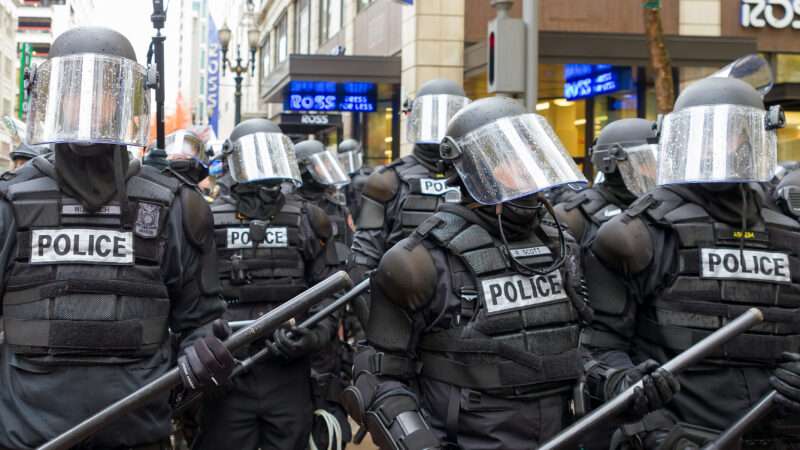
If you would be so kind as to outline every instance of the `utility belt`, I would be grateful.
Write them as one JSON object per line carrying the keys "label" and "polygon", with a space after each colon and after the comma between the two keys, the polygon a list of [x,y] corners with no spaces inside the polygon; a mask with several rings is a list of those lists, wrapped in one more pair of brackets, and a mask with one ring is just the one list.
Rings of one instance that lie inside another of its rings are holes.
{"label": "utility belt", "polygon": [[312,372],[312,397],[315,402],[324,401],[328,402],[339,403],[341,394],[347,386],[342,378],[341,374],[331,373],[320,373]]}

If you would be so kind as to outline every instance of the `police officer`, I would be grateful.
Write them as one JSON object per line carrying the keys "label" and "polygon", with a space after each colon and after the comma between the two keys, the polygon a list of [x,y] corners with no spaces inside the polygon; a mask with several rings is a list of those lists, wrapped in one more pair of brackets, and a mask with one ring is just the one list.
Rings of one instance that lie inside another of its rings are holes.
{"label": "police officer", "polygon": [[[137,64],[133,48],[124,36],[107,28],[75,28],[60,35],[52,44],[48,60],[38,67],[32,79],[27,139],[32,145],[54,143],[54,154],[21,167],[19,176],[3,188],[0,215],[3,245],[0,254],[4,275],[2,307],[4,336],[0,349],[0,448],[27,448],[39,446],[94,413],[167,372],[175,363],[170,332],[180,344],[178,361],[185,388],[196,389],[225,381],[235,362],[220,341],[211,334],[209,323],[223,313],[217,277],[201,265],[202,252],[214,250],[211,217],[198,195],[180,190],[176,181],[128,163],[127,145],[144,146],[149,122],[148,97],[143,68]],[[153,399],[101,431],[77,448],[115,448],[166,449],[170,432],[170,408],[167,395]]]}
{"label": "police officer", "polygon": [[[332,227],[327,215],[318,207],[301,199],[292,190],[301,184],[301,176],[297,165],[291,140],[281,133],[277,125],[265,119],[250,119],[239,124],[232,131],[225,155],[233,182],[230,196],[220,196],[212,205],[219,258],[219,272],[222,285],[222,295],[229,305],[225,317],[230,320],[254,319],[295,296],[335,271],[325,256],[327,246],[332,244]],[[270,344],[271,358],[254,365],[248,372],[232,379],[222,394],[208,396],[204,402],[200,434],[193,448],[201,449],[303,449],[307,447],[312,418],[309,356],[329,343],[336,331],[336,319],[330,318],[311,329],[282,329],[277,331]],[[251,354],[263,348],[262,342],[245,352]]]}
{"label": "police officer", "polygon": [[601,225],[627,208],[638,196],[648,191],[654,186],[655,176],[655,147],[657,147],[653,122],[642,119],[633,118],[619,120],[611,123],[603,129],[591,150],[592,163],[604,176],[603,183],[597,183],[591,188],[582,190],[555,207],[560,220],[569,227],[570,231],[583,246],[593,240],[597,230]]}
{"label": "police officer", "polygon": [[354,139],[345,139],[338,145],[338,158],[340,163],[350,177],[351,181],[345,188],[346,201],[347,205],[350,210],[353,217],[358,217],[361,206],[361,198],[368,176],[372,173],[371,169],[363,165],[363,151],[361,143]]}
{"label": "police officer", "polygon": [[[295,144],[295,150],[301,173],[303,184],[297,191],[303,199],[321,208],[329,217],[334,229],[334,239],[327,249],[329,263],[339,268],[344,268],[349,254],[349,245],[352,235],[352,219],[341,192],[351,180],[337,158],[327,151],[323,143],[313,138]],[[317,447],[328,448],[328,436],[336,430],[323,416],[330,413],[339,424],[339,440],[346,443],[350,440],[351,432],[346,412],[338,403],[341,392],[349,382],[350,375],[345,373],[346,366],[353,363],[347,343],[335,338],[321,351],[314,354],[311,361],[313,384],[313,394],[316,418],[312,435]],[[337,313],[335,317],[341,325],[343,314]]]}
{"label": "police officer", "polygon": [[[796,321],[798,278],[794,271],[797,266],[800,223],[764,203],[759,182],[769,181],[776,163],[776,128],[783,126],[782,112],[776,106],[766,112],[759,92],[740,80],[727,78],[708,78],[690,85],[676,100],[674,111],[666,116],[660,128],[657,183],[659,187],[639,199],[625,212],[602,226],[591,249],[596,257],[586,268],[586,277],[604,280],[590,293],[596,313],[595,324],[582,340],[598,357],[599,363],[589,368],[588,389],[594,398],[604,400],[684,350],[751,306],[762,308],[766,323],[733,339],[703,362],[680,374],[680,393],[663,383],[637,409],[641,412],[665,406],[639,423],[621,428],[620,440],[643,442],[645,448],[697,448],[727,427],[772,388],[778,389],[780,402],[796,412],[800,406],[800,359]],[[785,416],[785,409],[758,426],[758,431],[745,436],[745,448],[779,448],[797,441],[797,434],[782,430],[776,418],[789,418],[791,424],[797,426],[797,416]]]}
{"label": "police officer", "polygon": [[[362,195],[362,205],[357,220],[348,269],[355,282],[362,280],[368,271],[375,269],[384,252],[408,235],[449,198],[458,202],[458,191],[446,184],[447,163],[440,158],[439,143],[444,136],[449,119],[468,102],[462,87],[449,80],[437,79],[425,83],[418,91],[407,118],[407,140],[415,144],[412,153],[374,172],[368,179]],[[363,323],[366,323],[366,309],[364,301],[354,302]]]}
{"label": "police officer", "polygon": [[568,404],[580,375],[579,335],[582,325],[592,317],[582,289],[578,247],[570,235],[542,223],[545,212],[553,210],[540,191],[568,182],[586,181],[543,117],[529,113],[513,99],[496,97],[475,101],[453,116],[442,144],[442,156],[454,161],[463,203],[443,205],[410,235],[386,252],[371,280],[372,299],[367,331],[368,347],[356,355],[354,386],[346,390],[346,404],[351,415],[368,428],[375,443],[382,448],[530,449],[560,431],[569,416]]}
{"label": "police officer", "polygon": [[50,152],[50,147],[46,145],[29,145],[23,142],[21,142],[9,155],[12,161],[12,170],[17,169],[32,159],[36,157]]}
{"label": "police officer", "polygon": [[153,156],[155,147],[151,145],[145,159],[145,164],[158,168],[163,168],[165,173],[178,179],[188,185],[199,188],[200,183],[209,176],[209,158],[203,142],[197,134],[188,130],[179,130],[165,136],[165,144],[166,164],[153,163],[159,158]]}

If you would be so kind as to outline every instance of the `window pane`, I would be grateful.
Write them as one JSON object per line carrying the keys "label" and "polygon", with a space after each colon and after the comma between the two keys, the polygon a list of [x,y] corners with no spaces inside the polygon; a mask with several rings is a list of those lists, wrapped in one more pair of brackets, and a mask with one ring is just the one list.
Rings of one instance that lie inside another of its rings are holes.
{"label": "window pane", "polygon": [[800,54],[778,54],[777,56],[776,73],[776,83],[793,83],[800,82]]}
{"label": "window pane", "polygon": [[296,4],[295,45],[295,53],[305,54],[309,53],[310,17],[309,0],[299,0]]}
{"label": "window pane", "polygon": [[285,14],[279,21],[276,27],[277,47],[277,62],[279,63],[285,60],[287,56],[288,52],[287,19],[287,15]]}
{"label": "window pane", "polygon": [[778,161],[800,161],[800,112],[792,111],[786,111],[786,126],[778,131]]}

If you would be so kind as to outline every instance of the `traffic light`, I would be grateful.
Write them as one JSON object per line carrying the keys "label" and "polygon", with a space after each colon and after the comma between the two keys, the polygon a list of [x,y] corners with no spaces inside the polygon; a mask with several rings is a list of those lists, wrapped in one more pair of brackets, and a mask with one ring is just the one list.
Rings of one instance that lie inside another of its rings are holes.
{"label": "traffic light", "polygon": [[508,17],[508,9],[512,2],[494,0],[493,5],[497,11],[497,17],[489,22],[487,39],[488,45],[487,51],[488,71],[488,91],[492,93],[519,94],[525,92],[525,25],[522,19]]}

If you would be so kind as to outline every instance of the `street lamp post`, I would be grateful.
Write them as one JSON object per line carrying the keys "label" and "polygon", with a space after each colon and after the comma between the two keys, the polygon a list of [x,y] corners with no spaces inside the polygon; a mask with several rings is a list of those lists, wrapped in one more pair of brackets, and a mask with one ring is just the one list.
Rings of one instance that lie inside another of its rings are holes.
{"label": "street lamp post", "polygon": [[227,57],[228,48],[231,40],[231,31],[226,22],[218,32],[218,36],[222,50],[222,74],[224,77],[226,70],[226,66],[235,75],[234,79],[235,83],[235,125],[241,121],[241,98],[242,94],[241,87],[244,78],[243,74],[249,71],[251,78],[255,73],[255,59],[259,37],[258,29],[254,27],[254,23],[252,11],[253,6],[251,2],[248,2],[249,13],[247,34],[250,57],[248,61],[243,64],[239,45],[236,46],[236,51],[235,66]]}

